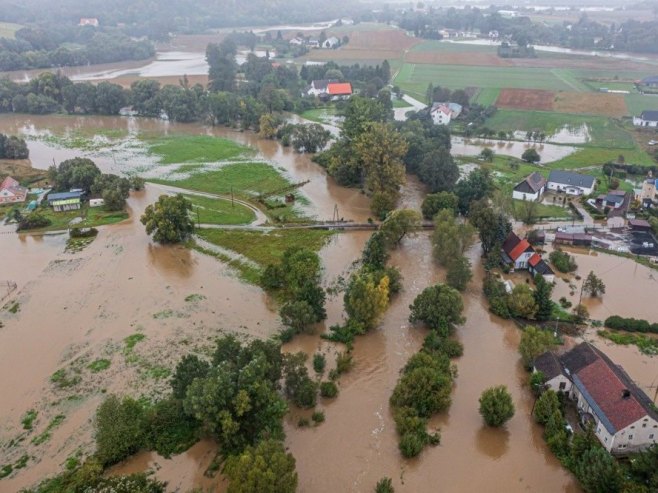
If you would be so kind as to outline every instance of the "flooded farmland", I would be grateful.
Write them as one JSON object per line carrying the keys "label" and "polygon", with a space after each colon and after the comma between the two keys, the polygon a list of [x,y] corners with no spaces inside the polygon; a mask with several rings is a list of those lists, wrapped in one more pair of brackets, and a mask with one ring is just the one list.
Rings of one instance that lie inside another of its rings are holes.
{"label": "flooded farmland", "polygon": [[[259,288],[242,283],[231,269],[211,258],[180,247],[164,247],[153,244],[136,219],[160,193],[159,187],[152,185],[130,197],[131,220],[104,228],[90,247],[76,254],[64,253],[64,236],[0,235],[0,250],[8,268],[5,273],[20,284],[14,297],[21,307],[16,313],[0,313],[0,373],[13,376],[0,380],[0,391],[5,398],[0,402],[0,436],[3,442],[20,435],[20,418],[29,408],[40,411],[36,429],[40,432],[57,413],[66,417],[44,446],[25,445],[33,459],[26,469],[0,482],[0,491],[15,491],[61,469],[66,458],[79,449],[89,453],[93,446],[91,417],[104,395],[112,392],[156,396],[167,387],[167,377],[152,378],[153,369],[170,369],[186,351],[206,351],[221,331],[236,331],[254,337],[268,337],[281,327],[270,301]],[[287,445],[296,457],[301,492],[345,491],[368,492],[382,476],[392,477],[397,490],[413,492],[446,491],[580,491],[572,478],[551,455],[529,413],[533,402],[517,352],[520,333],[515,326],[490,315],[482,295],[478,246],[470,252],[476,275],[465,294],[467,323],[456,332],[466,351],[456,362],[458,373],[450,411],[433,419],[432,425],[441,428],[442,445],[427,449],[414,461],[403,460],[397,449],[397,439],[388,401],[402,365],[421,345],[425,332],[408,324],[408,305],[422,289],[442,279],[443,272],[433,262],[428,234],[405,239],[390,261],[404,274],[404,289],[391,305],[379,329],[355,341],[355,368],[340,380],[340,395],[334,402],[321,402],[328,421],[315,428],[297,428],[296,409],[286,418]],[[294,181],[311,180],[302,190],[318,218],[328,218],[337,204],[341,217],[362,221],[370,215],[368,199],[357,190],[340,187],[316,164],[273,141],[257,139],[254,133],[130,118],[4,116],[0,118],[0,132],[36,135],[47,131],[59,136],[84,130],[89,135],[152,133],[217,135],[254,147],[262,158],[280,168]],[[144,451],[113,470],[114,474],[154,468],[158,478],[170,481],[170,491],[200,488],[222,492],[226,484],[202,475],[215,451],[215,445],[206,439],[181,455],[168,460]],[[32,165],[44,170],[54,161],[81,155],[94,159],[104,171],[121,172],[139,165],[100,150],[67,148],[47,139],[30,139]],[[369,238],[367,232],[337,234],[321,251],[327,287],[346,274]],[[518,412],[503,431],[483,428],[476,404],[482,390],[496,384],[508,385]],[[319,338],[319,334],[296,337],[284,350],[334,353],[341,349]],[[52,386],[50,378],[59,369],[81,369],[76,399]],[[402,194],[404,206],[418,208],[424,193],[423,185],[410,176]],[[343,319],[341,295],[328,300],[328,318],[319,332]],[[125,360],[124,339],[137,333],[145,336],[136,346],[138,364]],[[85,371],[87,363],[101,357],[111,360],[110,369],[96,375]],[[622,301],[613,300],[612,279],[604,303],[612,303],[606,310],[624,315]],[[609,347],[625,367],[633,358],[633,349]],[[635,379],[647,372],[650,362],[626,368]],[[648,285],[648,272],[642,282],[629,278],[641,291]],[[589,257],[579,260],[582,272],[588,272]],[[602,317],[592,305],[592,316]],[[12,450],[5,459],[16,460]],[[185,300],[195,293],[194,303]]]}

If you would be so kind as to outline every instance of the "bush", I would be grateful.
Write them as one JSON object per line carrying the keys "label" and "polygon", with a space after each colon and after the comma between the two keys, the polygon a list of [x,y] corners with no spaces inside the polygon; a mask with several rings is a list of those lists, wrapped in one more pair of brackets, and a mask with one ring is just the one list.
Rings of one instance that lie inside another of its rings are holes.
{"label": "bush", "polygon": [[157,403],[146,412],[146,430],[145,444],[148,449],[157,451],[161,455],[166,458],[176,454],[182,453],[198,441],[200,429],[200,423],[184,412],[182,401],[171,399],[165,399]]}
{"label": "bush", "polygon": [[604,323],[605,326],[611,329],[620,330],[624,330],[629,332],[652,333],[658,333],[658,323],[651,323],[643,319],[625,318],[616,315],[607,318]]}
{"label": "bush", "polygon": [[338,388],[334,381],[327,381],[320,384],[320,393],[323,398],[335,398],[338,394]]}
{"label": "bush", "polygon": [[318,374],[323,374],[326,366],[326,359],[324,355],[320,353],[316,353],[313,357],[313,365],[314,371]]}
{"label": "bush", "polygon": [[351,369],[353,365],[353,361],[352,357],[350,353],[341,352],[337,354],[336,361],[336,371],[339,375],[347,372]]}
{"label": "bush", "polygon": [[379,480],[375,488],[375,493],[394,493],[394,489],[392,484],[392,480],[389,478],[381,478],[383,479]]}
{"label": "bush", "polygon": [[505,386],[497,386],[485,390],[482,394],[479,400],[480,406],[479,411],[485,422],[488,426],[497,427],[501,426],[513,416],[515,411],[511,396]]}
{"label": "bush", "polygon": [[121,399],[113,395],[109,397],[101,404],[96,413],[96,443],[97,447],[96,456],[105,466],[117,463],[136,452],[144,444],[146,424],[144,409],[138,402],[128,397]]}
{"label": "bush", "polygon": [[325,421],[325,416],[324,412],[320,411],[316,411],[312,414],[311,418],[314,423],[319,424]]}
{"label": "bush", "polygon": [[567,253],[559,250],[555,250],[549,254],[549,260],[559,272],[566,273],[573,272],[577,270],[577,265],[574,258]]}
{"label": "bush", "polygon": [[42,228],[50,226],[53,223],[47,218],[39,211],[34,211],[26,216],[25,215],[19,223],[17,230],[20,231]]}

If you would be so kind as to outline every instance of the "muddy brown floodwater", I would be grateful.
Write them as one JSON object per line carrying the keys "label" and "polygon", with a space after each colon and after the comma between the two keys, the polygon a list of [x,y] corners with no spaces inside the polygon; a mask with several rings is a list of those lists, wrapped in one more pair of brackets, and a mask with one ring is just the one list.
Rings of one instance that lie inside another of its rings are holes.
{"label": "muddy brown floodwater", "polygon": [[[230,269],[210,258],[182,248],[153,245],[136,218],[161,192],[153,185],[131,197],[132,220],[103,229],[92,245],[78,254],[63,253],[63,237],[22,238],[14,234],[0,235],[2,257],[22,286],[15,296],[21,307],[17,313],[0,312],[4,327],[0,331],[0,433],[3,441],[21,434],[20,417],[30,408],[40,410],[34,433],[41,433],[56,413],[67,417],[43,446],[24,445],[33,458],[26,469],[0,482],[0,491],[14,491],[61,470],[64,460],[79,448],[87,453],[93,450],[92,412],[107,393],[142,394],[146,388],[154,396],[167,390],[166,378],[154,383],[144,377],[153,367],[172,367],[183,352],[207,349],[222,330],[234,330],[256,337],[267,337],[280,328],[278,319],[261,289],[241,283]],[[379,478],[390,475],[399,491],[427,492],[432,491],[579,491],[572,478],[550,454],[530,416],[532,399],[517,352],[519,333],[515,327],[490,315],[482,298],[478,248],[470,252],[476,275],[465,295],[467,323],[456,331],[466,350],[456,362],[459,372],[450,411],[432,420],[442,431],[442,445],[426,449],[417,460],[405,461],[400,457],[388,400],[402,366],[420,346],[426,331],[408,325],[408,305],[421,290],[441,279],[443,272],[434,265],[427,233],[405,239],[390,260],[404,275],[404,291],[395,298],[379,329],[357,340],[354,354],[355,368],[340,380],[341,393],[334,402],[322,402],[328,420],[317,428],[297,429],[295,409],[286,420],[287,444],[296,457],[301,492],[371,491]],[[336,186],[319,166],[271,141],[258,140],[253,134],[196,125],[175,125],[160,121],[114,118],[43,117],[0,117],[0,133],[43,128],[61,134],[80,127],[168,133],[199,133],[224,136],[256,148],[264,158],[285,169],[293,180],[312,180],[303,189],[320,217],[330,217],[336,203],[345,219],[365,220],[369,214],[367,199],[357,191]],[[202,476],[216,447],[205,440],[186,453],[167,461],[151,453],[140,453],[113,470],[117,473],[156,468],[158,477],[170,481],[170,490],[188,491],[196,486],[222,492],[226,484]],[[337,235],[321,252],[327,285],[346,275],[370,235],[361,232]],[[477,411],[480,391],[496,384],[508,384],[518,411],[503,431],[486,430]],[[33,165],[43,169],[56,160],[83,154],[93,158],[95,153],[55,148],[46,141],[29,141]],[[79,398],[70,400],[48,382],[57,369],[77,365],[82,368]],[[283,349],[335,354],[340,348],[315,336],[298,337]],[[419,207],[424,187],[411,177],[402,192],[404,206]],[[125,359],[123,338],[138,332],[147,337],[136,345],[137,363]],[[328,316],[322,331],[342,319],[342,296],[328,300]],[[112,360],[111,368],[95,375],[85,370],[87,363],[101,357]],[[121,171],[109,156],[99,155],[97,161],[104,171]],[[21,452],[3,449],[0,463],[14,462]],[[191,294],[203,295],[193,302],[184,300]]]}

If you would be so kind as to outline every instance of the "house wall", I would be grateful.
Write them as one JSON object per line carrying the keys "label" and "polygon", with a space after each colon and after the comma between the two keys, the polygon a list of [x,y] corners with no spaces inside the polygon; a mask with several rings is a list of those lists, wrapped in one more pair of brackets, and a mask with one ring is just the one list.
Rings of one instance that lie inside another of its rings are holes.
{"label": "house wall", "polygon": [[542,189],[538,192],[534,194],[529,193],[525,193],[517,191],[513,191],[513,199],[522,200],[530,200],[537,201],[540,197],[544,190],[543,186]]}
{"label": "house wall", "polygon": [[594,431],[596,436],[604,448],[609,452],[611,451],[614,442],[614,438],[607,430],[601,422],[599,417],[589,405],[587,401],[579,391],[576,386],[572,386],[572,396],[577,402],[577,408],[584,413],[589,413],[594,417],[595,423]]}
{"label": "house wall", "polygon": [[517,269],[527,269],[528,267],[528,263],[529,259],[533,256],[535,252],[531,251],[532,252],[525,252],[520,256],[517,259],[514,264],[514,268]]}
{"label": "house wall", "polygon": [[636,126],[643,127],[647,127],[654,128],[658,127],[658,121],[654,121],[642,120],[644,119],[638,117],[634,117],[633,120],[633,124]]}
{"label": "house wall", "polygon": [[451,119],[451,116],[440,111],[437,111],[432,114],[432,117],[434,124],[442,125],[446,125],[450,123]]}
{"label": "house wall", "polygon": [[621,430],[615,434],[611,452],[616,455],[622,455],[643,450],[658,442],[658,423],[647,415],[636,422]]}
{"label": "house wall", "polygon": [[592,194],[593,188],[581,187],[577,187],[569,185],[559,184],[555,182],[551,182],[549,181],[547,185],[548,189],[556,191],[562,191],[569,195],[587,195]]}
{"label": "house wall", "polygon": [[569,393],[572,387],[572,382],[565,376],[561,374],[546,382],[545,385],[552,390],[556,392],[560,392]]}

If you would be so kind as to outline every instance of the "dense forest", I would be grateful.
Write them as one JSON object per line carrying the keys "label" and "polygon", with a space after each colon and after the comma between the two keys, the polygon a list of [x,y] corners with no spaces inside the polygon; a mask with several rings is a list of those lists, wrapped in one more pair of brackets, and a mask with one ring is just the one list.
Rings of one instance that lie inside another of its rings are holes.
{"label": "dense forest", "polygon": [[51,26],[42,28],[36,27],[25,27],[15,32],[15,39],[0,38],[0,71],[86,65],[128,60],[139,60],[148,58],[156,54],[153,45],[147,40],[137,41],[116,29],[72,26]]}
{"label": "dense forest", "polygon": [[48,2],[41,0],[2,0],[3,20],[22,24],[36,22],[46,19],[50,22],[65,25],[77,24],[81,17],[98,18],[101,26],[122,26],[126,33],[133,36],[147,36],[152,39],[164,39],[172,32],[199,32],[210,28],[264,25],[324,21],[357,14],[362,8],[359,3],[346,0],[335,0],[328,2],[317,0],[162,0],[155,2],[144,0],[63,0],[56,2]]}
{"label": "dense forest", "polygon": [[496,8],[481,9],[475,8],[449,9],[432,9],[429,13],[415,12],[403,12],[396,19],[401,27],[414,32],[417,36],[433,39],[440,38],[439,30],[444,28],[468,31],[478,30],[485,35],[492,31],[497,31],[502,36],[508,37],[522,46],[529,44],[547,44],[576,49],[595,49],[653,53],[658,53],[658,21],[643,21],[629,20],[618,24],[604,25],[591,20],[584,13],[576,23],[566,22],[559,24],[547,24],[533,21],[528,17],[506,18],[497,13]]}

